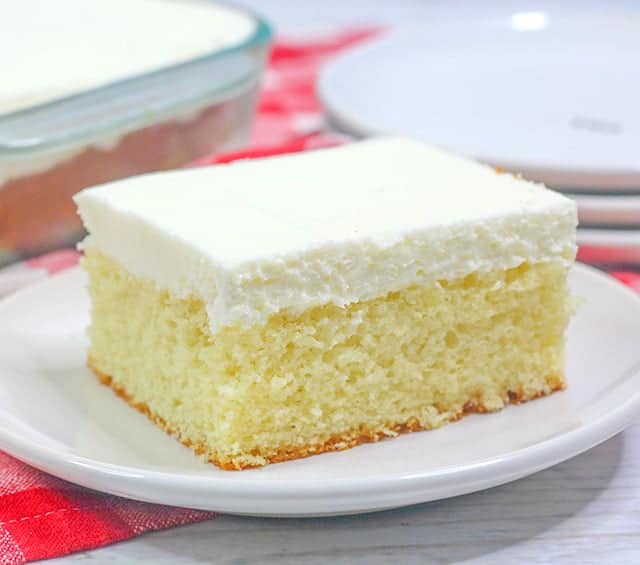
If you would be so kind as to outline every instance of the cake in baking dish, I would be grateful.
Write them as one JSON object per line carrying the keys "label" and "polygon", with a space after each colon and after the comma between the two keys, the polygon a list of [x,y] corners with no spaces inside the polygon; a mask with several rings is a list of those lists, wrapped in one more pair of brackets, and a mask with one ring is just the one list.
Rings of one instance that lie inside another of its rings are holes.
{"label": "cake in baking dish", "polygon": [[82,245],[92,304],[88,363],[100,380],[175,437],[223,469],[242,469],[350,447],[407,432],[437,428],[470,412],[490,412],[564,388],[564,333],[573,307],[566,280],[575,255],[576,208],[570,200],[540,186],[415,141],[401,138],[380,138],[341,147],[204,168],[140,176],[83,191],[75,199],[89,235]]}

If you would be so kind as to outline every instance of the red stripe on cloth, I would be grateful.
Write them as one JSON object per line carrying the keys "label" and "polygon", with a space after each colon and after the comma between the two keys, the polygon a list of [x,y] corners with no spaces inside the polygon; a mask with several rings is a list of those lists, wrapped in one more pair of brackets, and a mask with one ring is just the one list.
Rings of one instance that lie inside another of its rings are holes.
{"label": "red stripe on cloth", "polygon": [[[274,46],[258,103],[258,115],[252,137],[252,145],[261,146],[279,144],[306,134],[322,132],[322,108],[316,93],[316,78],[323,64],[345,49],[381,34],[380,28],[364,28],[340,33],[334,36],[307,40],[281,40]],[[300,127],[300,119],[307,119],[315,115],[318,119],[314,132],[305,130],[309,127]]]}
{"label": "red stripe on cloth", "polygon": [[79,256],[77,251],[70,249],[64,249],[66,250],[57,251],[35,258],[28,260],[26,263],[29,267],[45,269],[49,274],[53,274],[77,264]]}
{"label": "red stripe on cloth", "polygon": [[629,287],[638,292],[640,292],[640,272],[633,272],[625,271],[623,272],[614,272],[610,273],[610,274]]}
{"label": "red stripe on cloth", "polygon": [[[37,487],[60,488],[69,484],[50,475],[44,474],[32,467],[0,451],[0,505],[6,495]],[[0,521],[7,518],[0,513]]]}
{"label": "red stripe on cloth", "polygon": [[[214,514],[207,512],[155,505],[122,499],[69,485],[70,489],[32,488],[0,498],[0,549],[5,545],[0,563],[18,563],[102,546],[147,532],[213,518]],[[21,556],[14,550],[10,561],[5,554],[13,547],[19,547]]]}
{"label": "red stripe on cloth", "polygon": [[191,166],[203,166],[217,164],[223,164],[246,159],[262,158],[285,154],[301,152],[310,149],[335,146],[341,144],[343,141],[341,137],[318,134],[314,134],[303,137],[292,139],[277,145],[256,146],[246,149],[217,155],[207,156],[194,162]]}
{"label": "red stripe on cloth", "polygon": [[341,31],[326,37],[310,38],[280,38],[272,49],[270,66],[278,65],[284,61],[291,62],[296,62],[303,58],[316,57],[325,57],[336,53],[382,33],[381,28],[373,26]]}
{"label": "red stripe on cloth", "polygon": [[27,560],[18,543],[14,540],[9,531],[7,531],[0,523],[0,564],[5,565],[20,565],[26,562]]}
{"label": "red stripe on cloth", "polygon": [[[57,512],[69,505],[68,498],[63,489],[59,488],[54,489],[40,486],[35,486],[10,494],[6,494],[0,497],[0,523],[5,525],[25,520],[34,515],[42,515],[52,512]],[[79,493],[78,503],[81,503],[81,496]]]}

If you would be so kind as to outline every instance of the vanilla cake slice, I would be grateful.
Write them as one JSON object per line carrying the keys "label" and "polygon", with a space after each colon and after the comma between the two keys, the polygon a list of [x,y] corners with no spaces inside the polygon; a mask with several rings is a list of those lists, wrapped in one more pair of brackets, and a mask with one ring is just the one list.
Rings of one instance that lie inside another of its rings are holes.
{"label": "vanilla cake slice", "polygon": [[564,388],[564,333],[573,307],[566,280],[575,255],[576,208],[570,200],[547,189],[417,142],[399,138],[381,138],[336,148],[211,167],[142,176],[85,190],[75,198],[89,235],[83,244],[92,305],[89,364],[100,380],[174,436],[223,469],[240,469],[346,448],[406,432],[435,428],[471,412],[488,412],[545,395]]}

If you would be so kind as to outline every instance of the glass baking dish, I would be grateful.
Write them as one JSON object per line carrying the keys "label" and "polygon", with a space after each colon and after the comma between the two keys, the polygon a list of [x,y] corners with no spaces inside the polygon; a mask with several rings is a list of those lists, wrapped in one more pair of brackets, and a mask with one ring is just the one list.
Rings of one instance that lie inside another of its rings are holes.
{"label": "glass baking dish", "polygon": [[254,113],[258,86],[267,58],[272,34],[269,25],[259,17],[248,15],[254,22],[253,32],[240,43],[186,61],[33,107],[0,116],[0,265],[74,243],[82,237],[82,229],[71,197],[82,188],[136,174],[179,167],[205,154],[237,148],[247,141]]}

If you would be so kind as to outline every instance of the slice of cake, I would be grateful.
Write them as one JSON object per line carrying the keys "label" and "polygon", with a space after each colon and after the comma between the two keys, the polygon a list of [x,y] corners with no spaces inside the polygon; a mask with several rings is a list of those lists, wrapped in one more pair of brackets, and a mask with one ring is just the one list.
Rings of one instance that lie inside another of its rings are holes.
{"label": "slice of cake", "polygon": [[406,432],[435,428],[471,412],[487,412],[563,389],[564,334],[572,309],[566,277],[575,255],[576,210],[571,200],[539,186],[411,140],[381,138],[338,148],[212,167],[143,176],[85,190],[75,198],[89,235],[83,244],[92,305],[89,364],[100,380],[174,436],[223,469],[240,469],[346,448]]}

